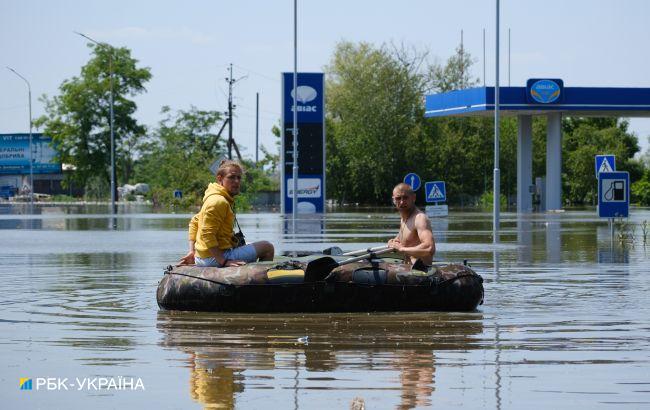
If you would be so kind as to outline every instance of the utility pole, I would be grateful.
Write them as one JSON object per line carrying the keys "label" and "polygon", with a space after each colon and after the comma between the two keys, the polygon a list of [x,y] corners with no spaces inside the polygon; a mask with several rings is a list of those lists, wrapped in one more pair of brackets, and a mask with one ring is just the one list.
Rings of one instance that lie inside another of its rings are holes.
{"label": "utility pole", "polygon": [[483,30],[483,86],[486,87],[486,31],[484,27]]}
{"label": "utility pole", "polygon": [[228,106],[227,117],[226,121],[229,127],[228,132],[227,148],[228,150],[228,159],[232,159],[232,149],[234,146],[239,161],[243,161],[241,155],[237,145],[234,140],[233,135],[233,110],[237,107],[233,103],[233,85],[247,76],[240,77],[239,79],[233,79],[233,74],[232,63],[230,63],[229,70],[229,77],[225,79],[228,83],[229,90],[228,97]]}
{"label": "utility pole", "polygon": [[510,88],[511,84],[511,74],[510,76],[511,70],[511,30],[512,29],[508,28],[508,85]]}
{"label": "utility pole", "polygon": [[460,89],[464,89],[465,88],[464,81],[464,50],[463,45],[464,47],[463,40],[463,31],[461,28],[460,52],[460,68],[461,74],[460,85]]}

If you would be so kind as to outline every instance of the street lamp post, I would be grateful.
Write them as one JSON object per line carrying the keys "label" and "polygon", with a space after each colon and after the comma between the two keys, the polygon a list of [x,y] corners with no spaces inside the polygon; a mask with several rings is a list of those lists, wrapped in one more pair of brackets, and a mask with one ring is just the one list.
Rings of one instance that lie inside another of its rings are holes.
{"label": "street lamp post", "polygon": [[[114,121],[114,102],[113,79],[113,69],[112,65],[113,55],[112,51],[113,47],[106,43],[97,41],[82,33],[74,31],[74,33],[100,46],[109,48],[111,52],[109,54],[109,67],[110,89],[109,106],[110,114],[109,118],[110,138],[110,158],[111,162],[110,173],[111,208],[111,213],[114,217],[117,213],[116,202],[116,178],[115,155]],[[113,217],[112,222],[113,228],[115,228],[115,220]]]}
{"label": "street lamp post", "polygon": [[27,84],[28,90],[29,112],[29,155],[30,183],[30,203],[31,211],[33,214],[33,197],[34,188],[33,177],[33,162],[32,129],[33,127],[32,110],[31,86],[28,80],[12,68],[7,66],[6,68],[11,71],[19,77]]}
{"label": "street lamp post", "polygon": [[298,161],[298,136],[297,113],[297,97],[298,99],[297,84],[297,0],[294,0],[294,65],[293,88],[293,128],[292,132],[293,136],[293,167],[292,171],[293,183],[292,210],[292,222],[294,234],[296,229],[296,225],[298,189],[298,172],[299,168]]}
{"label": "street lamp post", "polygon": [[494,152],[493,197],[493,243],[499,243],[500,217],[500,171],[499,166],[500,132],[499,79],[499,60],[500,56],[499,51],[499,17],[500,1],[496,0],[496,41],[495,76],[495,82],[494,95],[495,99],[494,106]]}

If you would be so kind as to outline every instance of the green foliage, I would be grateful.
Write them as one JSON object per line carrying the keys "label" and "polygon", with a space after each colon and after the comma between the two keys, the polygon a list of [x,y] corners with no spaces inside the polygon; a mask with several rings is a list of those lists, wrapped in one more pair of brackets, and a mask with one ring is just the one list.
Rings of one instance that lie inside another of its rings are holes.
{"label": "green foliage", "polygon": [[642,179],[636,181],[631,184],[631,200],[635,203],[645,206],[650,206],[650,170],[647,170]]}
{"label": "green foliage", "polygon": [[397,178],[423,157],[420,150],[426,127],[423,116],[422,97],[425,84],[423,76],[417,73],[424,56],[410,54],[406,51],[390,51],[387,47],[375,48],[366,43],[355,44],[343,42],[338,44],[327,70],[327,150],[328,196],[343,201],[383,202],[388,197]]}
{"label": "green foliage", "polygon": [[84,189],[84,199],[88,201],[98,201],[107,200],[110,196],[110,184],[108,180],[102,175],[93,175],[87,179]]}
{"label": "green foliage", "polygon": [[430,91],[439,93],[469,88],[476,86],[479,82],[479,78],[472,78],[471,73],[471,67],[476,61],[470,54],[459,46],[455,49],[456,53],[449,58],[444,66],[436,64],[428,67],[428,71],[430,87]]}
{"label": "green foliage", "polygon": [[636,237],[635,232],[636,227],[634,223],[630,222],[629,219],[619,218],[614,219],[614,224],[616,235],[616,237],[621,245],[626,245],[628,244],[633,245]]}
{"label": "green foliage", "polygon": [[[64,81],[59,88],[61,94],[50,99],[43,95],[46,114],[36,121],[36,126],[44,126],[44,133],[53,138],[53,143],[57,145],[58,161],[76,166],[76,170],[72,176],[75,183],[82,185],[92,178],[102,178],[109,182],[110,156],[110,99],[111,83],[113,84],[114,106],[114,135],[116,147],[116,164],[118,183],[125,183],[131,175],[134,159],[135,146],[140,138],[145,134],[145,127],[137,123],[133,116],[137,108],[135,103],[131,98],[145,91],[144,84],[152,77],[149,68],[137,68],[137,60],[131,57],[131,52],[126,48],[115,48],[104,44],[100,45],[90,44],[94,56],[82,67],[80,75]],[[94,192],[90,195],[110,196],[110,193],[100,193]],[[111,67],[113,72],[112,82],[110,74]],[[100,185],[92,182],[94,188]]]}
{"label": "green foliage", "polygon": [[[235,199],[235,207],[237,211],[246,211],[251,209],[254,198],[259,192],[270,191],[279,191],[279,179],[273,177],[273,169],[277,168],[277,162],[274,166],[275,157],[264,150],[265,154],[265,158],[261,160],[259,166],[255,167],[253,161],[244,160],[245,174],[245,179],[242,185],[242,191]],[[269,170],[265,170],[262,166],[266,164],[272,164]]]}
{"label": "green foliage", "polygon": [[[492,210],[494,206],[494,201],[493,203],[494,195],[493,191],[486,191],[480,196],[479,201],[479,206],[483,209],[488,210]],[[500,209],[503,210],[507,209],[507,200],[506,195],[500,194]]]}
{"label": "green foliage", "polygon": [[[208,183],[215,180],[209,169],[210,165],[216,160],[224,155],[224,150],[217,137],[218,126],[221,121],[221,113],[214,111],[205,111],[192,107],[187,111],[180,110],[174,114],[166,105],[161,111],[164,116],[150,137],[139,145],[141,155],[136,164],[133,182],[147,182],[152,189],[152,199],[155,204],[171,204],[179,201],[178,207],[184,204],[199,204]],[[183,200],[174,200],[173,193],[176,189],[183,191]]]}
{"label": "green foliage", "polygon": [[[327,70],[327,151],[328,197],[340,202],[385,203],[392,188],[407,172],[416,172],[425,180],[446,180],[449,203],[474,204],[483,192],[491,191],[494,165],[494,126],[492,117],[448,118],[423,118],[422,102],[425,93],[450,91],[475,86],[478,80],[472,79],[471,71],[474,61],[470,54],[458,48],[444,65],[426,65],[426,54],[408,49],[383,46],[375,47],[370,44],[342,42],[338,44]],[[639,180],[648,166],[641,160],[632,160],[639,149],[637,137],[628,131],[628,121],[606,118],[582,118],[568,117],[563,119],[563,185],[564,201],[573,204],[594,203],[596,198],[596,182],[594,174],[594,154],[616,154],[618,170],[629,170],[632,182]],[[500,159],[501,191],[508,199],[516,195],[517,118],[502,118],[500,126]],[[546,172],[546,149],[547,119],[539,116],[533,118],[533,176],[544,176]],[[635,184],[639,201],[644,201],[644,184]]]}
{"label": "green foliage", "polygon": [[51,201],[54,202],[74,202],[78,201],[78,199],[71,196],[62,194],[57,194],[59,195],[54,195],[51,197]]}
{"label": "green foliage", "polygon": [[616,120],[596,118],[592,119],[585,119],[567,118],[564,122],[563,151],[564,155],[563,162],[563,190],[565,201],[573,204],[586,203],[596,204],[597,198],[597,187],[594,166],[594,157],[598,154],[612,154],[616,156],[619,170],[625,170],[628,161],[639,149],[635,137],[627,132],[627,123],[623,121],[617,124]]}
{"label": "green foliage", "polygon": [[[208,168],[213,162],[225,156],[225,149],[218,139],[217,132],[222,120],[220,112],[199,110],[194,107],[187,111],[181,110],[173,114],[169,108],[164,106],[162,112],[165,116],[148,140],[140,144],[141,157],[136,163],[133,181],[148,183],[152,189],[151,198],[154,204],[172,205],[178,208],[187,208],[193,205],[200,205],[207,185],[216,180]],[[242,192],[237,199],[238,209],[249,209],[252,197],[261,190],[278,190],[278,183],[270,178],[278,165],[278,158],[262,148],[264,155],[257,169],[251,161],[244,161],[245,177],[242,186]],[[182,199],[174,199],[173,192],[178,189],[184,194]]]}

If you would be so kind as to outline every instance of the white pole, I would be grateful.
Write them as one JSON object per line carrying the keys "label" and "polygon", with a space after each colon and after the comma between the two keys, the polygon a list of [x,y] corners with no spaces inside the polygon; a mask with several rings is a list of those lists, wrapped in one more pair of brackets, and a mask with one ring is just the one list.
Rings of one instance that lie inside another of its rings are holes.
{"label": "white pole", "polygon": [[293,88],[293,128],[292,132],[293,136],[293,167],[292,171],[293,183],[292,210],[292,219],[293,231],[295,234],[295,229],[297,210],[298,173],[298,137],[297,114],[297,65],[297,0],[294,0],[294,65]]}
{"label": "white pole", "polygon": [[500,1],[496,0],[496,47],[495,70],[495,85],[494,94],[495,98],[494,113],[494,147],[493,202],[493,243],[499,243],[500,208],[500,181],[499,158],[499,127],[500,123],[499,108],[499,32],[499,17]]}
{"label": "white pole", "polygon": [[28,88],[28,94],[29,116],[29,152],[30,186],[30,213],[33,213],[34,188],[33,173],[33,141],[32,128],[33,130],[32,111],[31,86],[28,80],[12,68],[7,66],[6,68],[10,70],[25,82]]}
{"label": "white pole", "polygon": [[483,30],[483,85],[485,88],[486,84],[486,36],[485,27]]}
{"label": "white pole", "polygon": [[256,120],[255,141],[255,164],[256,168],[258,166],[259,158],[259,92],[257,92],[256,95]]}
{"label": "white pole", "polygon": [[511,30],[512,29],[508,28],[508,85],[510,88],[511,84],[511,35]]}

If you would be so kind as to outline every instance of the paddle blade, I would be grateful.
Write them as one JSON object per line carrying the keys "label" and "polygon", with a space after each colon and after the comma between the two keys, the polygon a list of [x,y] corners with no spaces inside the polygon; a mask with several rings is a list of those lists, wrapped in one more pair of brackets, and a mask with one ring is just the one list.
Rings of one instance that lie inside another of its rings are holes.
{"label": "paddle blade", "polygon": [[337,262],[333,258],[329,257],[323,257],[314,260],[308,263],[305,271],[304,282],[315,282],[322,281],[330,274],[332,270],[339,266]]}

